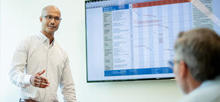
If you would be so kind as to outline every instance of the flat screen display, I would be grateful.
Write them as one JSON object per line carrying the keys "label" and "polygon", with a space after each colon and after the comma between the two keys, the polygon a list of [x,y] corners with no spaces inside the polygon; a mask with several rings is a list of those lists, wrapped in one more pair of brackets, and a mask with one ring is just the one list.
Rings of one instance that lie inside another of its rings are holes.
{"label": "flat screen display", "polygon": [[[213,28],[213,22],[190,2],[189,0],[107,0],[99,1],[86,1],[85,5],[86,13],[86,50],[87,56],[87,82],[110,81],[132,80],[145,79],[156,79],[173,78],[174,76],[172,68],[169,67],[168,61],[173,59],[173,51],[174,43],[176,39],[179,32],[188,30],[198,26]],[[211,10],[212,2],[208,2],[204,0],[206,4],[205,6]]]}

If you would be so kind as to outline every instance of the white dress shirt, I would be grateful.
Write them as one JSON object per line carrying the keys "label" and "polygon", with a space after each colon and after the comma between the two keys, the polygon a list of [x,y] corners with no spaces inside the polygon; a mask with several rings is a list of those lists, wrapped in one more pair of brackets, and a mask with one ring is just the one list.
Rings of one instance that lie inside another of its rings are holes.
{"label": "white dress shirt", "polygon": [[183,97],[183,99],[179,102],[220,102],[220,76],[219,76],[214,80],[209,80],[204,82],[197,88],[187,95]]}
{"label": "white dress shirt", "polygon": [[[58,44],[54,41],[50,44],[48,39],[44,34],[40,33],[36,35],[34,35],[29,37],[21,43],[19,47],[15,51],[12,63],[12,68],[9,73],[10,78],[13,84],[14,84],[21,88],[21,98],[26,99],[31,99],[42,102],[58,102],[57,97],[57,92],[58,86],[60,86],[62,91],[62,93],[64,96],[64,101],[67,102],[76,102],[76,97],[75,92],[74,85],[69,64],[69,60],[67,56],[67,55]],[[48,87],[44,88],[39,88],[35,87],[30,84],[30,79],[31,75],[35,75],[38,72],[42,71],[44,68],[46,71],[42,76],[46,77],[48,80],[50,84]]]}

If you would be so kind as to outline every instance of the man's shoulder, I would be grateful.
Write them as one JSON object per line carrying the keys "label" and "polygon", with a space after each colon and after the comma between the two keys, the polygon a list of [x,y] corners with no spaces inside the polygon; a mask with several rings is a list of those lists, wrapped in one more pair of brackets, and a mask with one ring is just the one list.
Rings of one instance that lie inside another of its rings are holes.
{"label": "man's shoulder", "polygon": [[215,96],[217,95],[212,96],[214,95],[210,95],[206,94],[208,95],[193,96],[188,97],[190,96],[186,96],[181,100],[178,102],[220,102],[220,96]]}
{"label": "man's shoulder", "polygon": [[22,47],[26,47],[34,43],[35,41],[36,43],[37,37],[36,35],[29,35],[25,37],[19,41],[18,42],[16,45],[18,48]]}
{"label": "man's shoulder", "polygon": [[25,38],[21,41],[27,43],[28,42],[32,42],[37,40],[38,38],[39,37],[35,34],[31,35],[29,35],[25,37],[23,37]]}
{"label": "man's shoulder", "polygon": [[200,87],[187,95],[183,97],[183,99],[179,102],[220,102],[220,90],[219,92],[220,87],[219,85],[214,84],[204,87]]}

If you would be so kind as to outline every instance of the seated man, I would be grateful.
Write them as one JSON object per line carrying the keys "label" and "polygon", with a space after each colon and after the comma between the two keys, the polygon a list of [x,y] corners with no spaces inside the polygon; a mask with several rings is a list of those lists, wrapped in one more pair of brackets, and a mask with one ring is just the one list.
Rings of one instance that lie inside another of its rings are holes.
{"label": "seated man", "polygon": [[177,40],[175,44],[174,68],[175,77],[178,84],[181,88],[184,93],[186,94],[180,102],[220,102],[220,38],[216,32],[207,28],[198,28],[200,29],[196,29],[185,32],[181,32],[179,35]]}

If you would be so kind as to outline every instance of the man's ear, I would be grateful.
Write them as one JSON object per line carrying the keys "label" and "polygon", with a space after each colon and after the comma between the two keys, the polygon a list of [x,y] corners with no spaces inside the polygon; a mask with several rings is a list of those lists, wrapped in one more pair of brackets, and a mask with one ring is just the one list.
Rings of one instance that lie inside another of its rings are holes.
{"label": "man's ear", "polygon": [[42,16],[40,16],[40,22],[42,22]]}
{"label": "man's ear", "polygon": [[187,65],[184,61],[180,61],[179,64],[179,76],[182,78],[186,78],[188,73],[189,73],[189,71]]}

